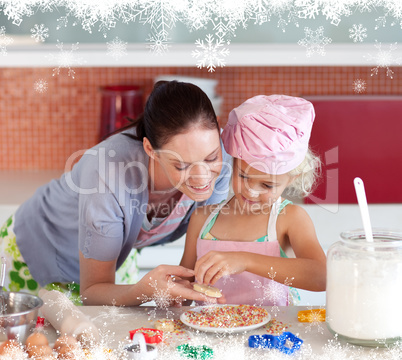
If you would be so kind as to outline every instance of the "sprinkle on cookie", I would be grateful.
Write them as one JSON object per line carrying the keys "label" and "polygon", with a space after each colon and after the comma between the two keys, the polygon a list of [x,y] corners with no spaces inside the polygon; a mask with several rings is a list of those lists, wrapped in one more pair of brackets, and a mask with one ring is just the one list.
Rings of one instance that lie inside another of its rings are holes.
{"label": "sprinkle on cookie", "polygon": [[202,309],[199,312],[195,311],[189,311],[185,313],[187,321],[192,324],[201,327],[224,328],[230,328],[250,326],[261,323],[269,314],[265,309],[249,305],[227,305],[225,306],[215,306]]}

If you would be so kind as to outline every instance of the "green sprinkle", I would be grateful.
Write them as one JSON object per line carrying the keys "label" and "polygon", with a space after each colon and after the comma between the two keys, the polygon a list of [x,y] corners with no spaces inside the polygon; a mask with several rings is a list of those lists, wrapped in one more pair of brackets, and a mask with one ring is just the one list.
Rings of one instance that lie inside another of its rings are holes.
{"label": "green sprinkle", "polygon": [[213,352],[212,348],[209,347],[204,345],[197,346],[193,346],[188,344],[178,345],[177,349],[180,354],[186,357],[191,359],[204,360],[211,359],[213,356]]}

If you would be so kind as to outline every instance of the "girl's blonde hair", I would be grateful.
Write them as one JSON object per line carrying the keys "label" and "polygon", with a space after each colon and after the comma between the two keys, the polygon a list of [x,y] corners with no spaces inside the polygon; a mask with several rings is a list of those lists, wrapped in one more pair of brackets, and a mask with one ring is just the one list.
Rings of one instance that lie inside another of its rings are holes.
{"label": "girl's blonde hair", "polygon": [[286,194],[291,196],[302,197],[306,197],[311,194],[316,184],[318,179],[321,174],[321,161],[319,156],[315,155],[309,147],[304,159],[301,164],[294,169],[289,172],[288,175],[294,178],[293,182],[286,188]]}

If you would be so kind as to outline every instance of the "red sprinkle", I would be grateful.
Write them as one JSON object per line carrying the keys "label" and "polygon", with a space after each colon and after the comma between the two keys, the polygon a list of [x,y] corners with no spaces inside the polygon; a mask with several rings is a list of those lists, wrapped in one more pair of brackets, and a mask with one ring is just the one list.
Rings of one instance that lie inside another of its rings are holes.
{"label": "red sprinkle", "polygon": [[268,313],[265,309],[249,305],[229,305],[225,306],[215,306],[202,309],[200,312],[193,311],[189,311],[185,313],[187,321],[194,325],[205,327],[215,327],[226,328],[243,327],[261,323],[268,315]]}

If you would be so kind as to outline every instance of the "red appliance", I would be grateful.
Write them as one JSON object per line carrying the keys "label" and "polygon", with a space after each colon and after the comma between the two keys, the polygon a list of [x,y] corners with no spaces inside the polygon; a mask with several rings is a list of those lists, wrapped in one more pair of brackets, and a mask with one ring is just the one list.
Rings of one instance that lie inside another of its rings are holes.
{"label": "red appliance", "polygon": [[316,116],[311,135],[310,145],[320,156],[323,163],[323,175],[317,188],[312,195],[305,199],[305,203],[324,204],[353,204],[357,203],[353,182],[354,177],[361,177],[364,182],[368,203],[402,203],[402,192],[400,183],[402,158],[402,143],[401,139],[402,127],[402,96],[392,96],[354,95],[352,96],[327,96],[305,97],[314,105]]}
{"label": "red appliance", "polygon": [[143,98],[143,91],[138,85],[109,85],[100,87],[101,97],[101,116],[100,139],[103,140],[114,131],[126,125],[130,122],[127,118],[135,119],[144,111]]}

